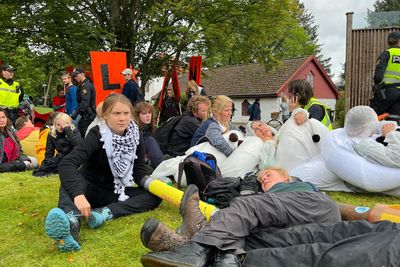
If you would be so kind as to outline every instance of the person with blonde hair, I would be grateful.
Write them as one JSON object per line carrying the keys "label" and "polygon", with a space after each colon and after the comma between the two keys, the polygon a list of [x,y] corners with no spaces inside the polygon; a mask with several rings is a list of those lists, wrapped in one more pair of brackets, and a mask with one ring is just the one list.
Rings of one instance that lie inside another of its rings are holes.
{"label": "person with blonde hair", "polygon": [[234,151],[227,142],[223,136],[223,133],[233,129],[238,130],[232,124],[231,126],[230,120],[232,113],[233,101],[228,97],[223,95],[219,95],[211,100],[211,118],[204,122],[195,133],[193,137],[191,142],[191,146],[192,146],[208,141],[215,147],[225,155],[228,156]]}
{"label": "person with blonde hair", "polygon": [[82,142],[82,138],[79,132],[75,127],[72,119],[68,114],[64,113],[58,113],[54,119],[53,124],[50,129],[48,136],[47,135],[45,158],[37,171],[36,169],[33,173],[34,176],[43,176],[59,172],[58,171],[58,166],[62,159],[68,154],[77,146]]}
{"label": "person with blonde hair", "polygon": [[[143,256],[141,261],[144,266],[168,266],[165,264],[174,262],[178,266],[205,266],[214,262],[214,266],[240,266],[238,256],[249,250],[265,247],[268,240],[264,238],[267,234],[277,232],[282,229],[308,223],[336,223],[341,221],[340,212],[335,202],[328,196],[317,189],[313,184],[299,181],[292,181],[286,170],[278,167],[270,167],[259,172],[258,179],[264,193],[246,196],[240,196],[233,199],[228,207],[217,211],[208,222],[198,206],[200,198],[198,188],[194,185],[189,185],[182,198],[179,209],[182,217],[183,233],[179,235],[155,219],[151,218],[143,225],[141,232],[141,240],[144,245],[155,252]],[[163,242],[164,238],[168,238],[168,242]],[[213,253],[217,253],[215,259]]]}
{"label": "person with blonde hair", "polygon": [[59,194],[58,207],[50,210],[45,220],[45,231],[48,236],[57,241],[59,250],[65,252],[77,250],[81,248],[79,241],[79,235],[81,220],[85,218],[89,228],[93,229],[101,226],[107,221],[120,217],[148,211],[156,208],[161,203],[160,199],[143,188],[146,172],[144,143],[138,127],[132,118],[133,108],[130,100],[122,94],[110,94],[103,103],[100,123],[91,129],[81,144],[75,147],[72,152],[65,156],[59,166],[59,171],[61,184]]}

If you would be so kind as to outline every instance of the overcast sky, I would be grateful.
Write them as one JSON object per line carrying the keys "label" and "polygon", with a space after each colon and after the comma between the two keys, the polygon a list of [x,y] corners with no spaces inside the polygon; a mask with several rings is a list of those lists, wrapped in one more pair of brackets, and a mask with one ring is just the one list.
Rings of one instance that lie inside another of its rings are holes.
{"label": "overcast sky", "polygon": [[315,16],[315,24],[319,25],[318,36],[319,44],[322,44],[322,53],[324,58],[331,57],[331,72],[335,75],[332,79],[336,82],[342,69],[342,65],[345,61],[346,29],[346,12],[362,13],[366,13],[368,9],[373,11],[373,5],[377,0],[301,0],[304,4],[306,9],[310,11]]}

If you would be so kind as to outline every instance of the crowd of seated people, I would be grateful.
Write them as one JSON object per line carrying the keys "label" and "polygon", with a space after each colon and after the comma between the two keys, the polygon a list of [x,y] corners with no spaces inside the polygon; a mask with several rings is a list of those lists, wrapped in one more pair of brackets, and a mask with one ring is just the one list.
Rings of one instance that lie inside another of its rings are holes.
{"label": "crowd of seated people", "polygon": [[[161,199],[145,189],[144,184],[148,176],[153,179],[169,178],[177,181],[180,162],[195,151],[213,154],[223,177],[236,177],[245,178],[248,173],[257,173],[261,170],[259,181],[263,191],[268,193],[247,199],[235,198],[230,208],[213,216],[212,222],[205,222],[198,211],[193,216],[185,214],[186,204],[197,191],[190,185],[185,184],[192,191],[184,195],[180,209],[187,235],[178,236],[154,219],[144,223],[141,236],[143,244],[154,251],[171,250],[167,253],[150,254],[143,257],[142,264],[150,266],[198,253],[204,256],[193,259],[207,265],[211,259],[217,264],[217,255],[223,264],[239,264],[238,256],[248,250],[266,247],[267,237],[279,238],[280,230],[305,224],[323,223],[335,224],[340,222],[340,212],[335,203],[318,190],[323,190],[380,192],[400,196],[400,184],[396,179],[400,174],[400,132],[393,123],[379,124],[376,113],[370,108],[362,106],[355,107],[347,113],[344,128],[333,130],[327,108],[313,97],[312,88],[301,79],[289,83],[290,116],[278,131],[257,119],[246,124],[245,133],[231,123],[233,100],[221,94],[212,98],[195,94],[190,98],[187,107],[172,130],[166,151],[162,151],[155,136],[157,116],[154,106],[146,101],[133,104],[123,95],[112,93],[96,109],[97,114],[83,138],[70,116],[63,112],[53,112],[48,121],[41,129],[36,128],[27,116],[16,119],[15,130],[11,125],[6,112],[0,109],[0,172],[25,171],[40,166],[33,172],[33,176],[45,176],[58,173],[61,181],[58,206],[49,212],[45,222],[46,234],[56,241],[59,251],[72,251],[81,249],[79,234],[83,218],[87,220],[89,228],[96,228],[113,219],[154,209],[159,206]],[[165,236],[177,242],[164,248],[160,238]],[[385,173],[384,177],[377,181],[370,173]],[[269,226],[274,232],[264,232],[259,229]],[[233,232],[239,225],[244,232]],[[232,141],[230,134],[236,134],[238,138]],[[274,213],[277,205],[284,209]],[[251,205],[264,208],[253,210]],[[292,182],[289,175],[299,179]],[[274,192],[284,192],[277,197]],[[282,248],[281,255],[288,253]],[[193,264],[184,260],[182,264]],[[202,218],[198,222],[192,218]],[[354,170],[355,163],[359,168]]]}

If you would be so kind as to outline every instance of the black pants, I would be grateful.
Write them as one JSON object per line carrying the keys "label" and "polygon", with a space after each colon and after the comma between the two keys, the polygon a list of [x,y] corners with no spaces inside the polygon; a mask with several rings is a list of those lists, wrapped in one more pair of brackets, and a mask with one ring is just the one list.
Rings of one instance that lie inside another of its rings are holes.
{"label": "black pants", "polygon": [[78,123],[78,129],[83,139],[85,136],[85,134],[88,127],[93,120],[94,120],[95,116],[96,115],[90,116],[85,116],[87,115],[83,116],[82,116]]}
{"label": "black pants", "polygon": [[26,169],[26,164],[22,161],[18,160],[14,160],[14,161],[3,163],[0,164],[0,173],[7,172],[16,172],[25,171]]}
{"label": "black pants", "polygon": [[[147,211],[157,208],[161,202],[161,199],[145,190],[141,187],[133,188],[126,188],[125,192],[129,197],[129,199],[122,201],[118,201],[118,196],[111,190],[102,188],[88,182],[84,179],[81,179],[85,189],[85,195],[92,208],[108,207],[111,211],[113,218],[117,218],[123,216]],[[79,215],[80,212],[75,205],[73,200],[66,190],[61,185],[59,193],[59,200],[58,207],[62,209],[64,212],[68,213],[72,211],[75,215]]]}
{"label": "black pants", "polygon": [[400,246],[400,225],[386,221],[375,223],[370,223],[366,221],[352,221],[350,222],[341,222],[334,224],[314,224],[300,225],[267,233],[265,232],[262,236],[258,236],[258,242],[246,243],[248,250],[244,266],[279,266],[292,267],[325,266],[399,266]]}
{"label": "black pants", "polygon": [[377,114],[380,115],[387,112],[391,114],[400,115],[400,88],[394,87],[388,87],[384,89],[385,98],[384,100],[378,91],[371,100],[370,103],[370,107],[374,109]]}

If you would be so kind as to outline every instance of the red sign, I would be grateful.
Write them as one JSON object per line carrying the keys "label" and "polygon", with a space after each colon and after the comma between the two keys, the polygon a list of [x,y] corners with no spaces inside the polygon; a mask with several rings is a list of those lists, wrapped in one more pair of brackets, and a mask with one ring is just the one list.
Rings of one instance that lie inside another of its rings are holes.
{"label": "red sign", "polygon": [[96,105],[101,102],[111,93],[121,93],[123,86],[125,82],[121,73],[127,67],[126,60],[126,52],[100,52],[90,51],[91,62],[91,66],[93,75],[93,80],[96,91]]}

